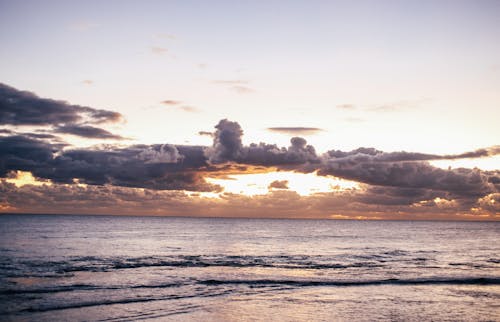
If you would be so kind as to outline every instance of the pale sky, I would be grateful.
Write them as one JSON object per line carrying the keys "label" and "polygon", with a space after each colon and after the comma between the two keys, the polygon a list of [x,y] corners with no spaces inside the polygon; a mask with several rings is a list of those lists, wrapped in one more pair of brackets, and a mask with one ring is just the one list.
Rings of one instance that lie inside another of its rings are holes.
{"label": "pale sky", "polygon": [[[221,119],[228,119],[239,123],[244,132],[243,144],[263,142],[289,147],[291,136],[303,136],[320,154],[330,150],[348,151],[361,147],[371,147],[385,152],[404,151],[443,155],[456,154],[499,145],[500,135],[500,1],[62,1],[0,1],[0,82],[19,90],[35,93],[39,97],[65,101],[71,104],[119,112],[124,120],[107,125],[106,130],[130,139],[104,142],[67,136],[65,141],[85,148],[99,143],[142,144],[212,145],[213,138],[198,132],[212,132]],[[499,169],[500,157],[496,156],[479,159],[429,161],[442,168],[464,166],[492,170]],[[269,128],[312,128],[307,131],[270,131]]]}

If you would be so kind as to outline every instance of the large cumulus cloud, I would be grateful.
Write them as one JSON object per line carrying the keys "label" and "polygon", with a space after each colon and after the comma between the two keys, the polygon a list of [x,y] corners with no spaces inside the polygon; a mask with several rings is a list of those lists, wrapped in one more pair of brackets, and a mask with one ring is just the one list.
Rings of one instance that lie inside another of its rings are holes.
{"label": "large cumulus cloud", "polygon": [[307,144],[306,140],[300,137],[293,137],[291,140],[291,146],[287,148],[278,146],[274,144],[261,143],[257,144],[253,143],[248,146],[243,146],[242,141],[243,131],[238,123],[224,119],[217,124],[214,136],[213,146],[206,149],[205,154],[211,163],[216,164],[230,162],[253,165],[272,166],[290,166],[303,164],[311,162],[314,163],[320,162],[313,146]]}

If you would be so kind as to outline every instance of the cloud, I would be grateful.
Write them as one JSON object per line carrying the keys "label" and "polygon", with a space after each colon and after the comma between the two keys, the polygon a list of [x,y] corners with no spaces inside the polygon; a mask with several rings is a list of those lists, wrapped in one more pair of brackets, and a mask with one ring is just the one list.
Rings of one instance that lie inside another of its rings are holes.
{"label": "cloud", "polygon": [[159,55],[163,55],[168,52],[168,49],[161,47],[156,46],[152,46],[151,48],[150,46],[150,49],[153,54]]}
{"label": "cloud", "polygon": [[186,105],[182,105],[184,106],[180,106],[179,109],[183,111],[191,113],[196,113],[200,111],[195,107]]}
{"label": "cloud", "polygon": [[462,153],[463,154],[450,155],[446,155],[441,157],[441,159],[450,160],[454,159],[475,158],[487,157],[494,156],[500,154],[500,145],[496,145],[491,147],[480,149],[474,151]]}
{"label": "cloud", "polygon": [[9,136],[13,137],[16,136],[34,139],[48,140],[58,144],[61,144],[65,142],[60,138],[60,137],[50,133],[48,133],[44,130],[38,130],[35,132],[21,132],[5,129],[0,129],[0,138],[5,137],[9,137]]}
{"label": "cloud", "polygon": [[[119,113],[75,105],[64,102],[41,98],[32,93],[19,91],[5,85],[0,85],[0,124],[7,126],[32,125],[41,127],[32,133],[20,133],[8,128],[0,130],[0,177],[6,178],[20,171],[31,172],[35,178],[51,181],[53,188],[31,186],[15,187],[1,179],[0,208],[11,207],[24,209],[19,195],[39,201],[40,194],[56,206],[58,200],[64,199],[63,205],[78,202],[99,212],[113,203],[105,198],[114,198],[118,209],[140,209],[141,205],[153,211],[162,207],[174,207],[165,214],[176,214],[187,209],[200,211],[205,215],[229,215],[240,208],[238,215],[249,215],[275,211],[277,216],[294,217],[302,210],[312,217],[322,217],[326,213],[344,216],[374,216],[392,218],[390,214],[405,214],[406,218],[428,218],[433,216],[454,216],[458,214],[488,214],[489,218],[498,214],[498,195],[500,187],[500,170],[486,171],[462,168],[446,170],[432,166],[428,161],[488,157],[500,154],[500,145],[457,154],[442,155],[400,151],[388,152],[363,147],[350,151],[331,150],[321,155],[302,137],[293,136],[287,148],[263,142],[245,145],[242,140],[244,132],[239,123],[225,119],[216,124],[214,132],[199,132],[214,139],[210,147],[163,144],[118,146],[108,145],[86,148],[75,148],[61,142],[54,133],[71,134],[89,138],[121,138],[103,129],[89,125],[116,121],[122,117]],[[323,193],[304,198],[289,190],[286,180],[271,182],[268,195],[252,197],[222,193],[222,188],[207,181],[206,177],[222,177],[234,172],[245,173],[276,171],[316,172],[319,176],[331,176],[359,182],[360,188],[350,190],[332,189],[332,193]],[[191,197],[180,191],[219,193],[220,202]],[[268,128],[272,131],[300,134],[321,129],[315,128],[292,127],[288,128]],[[181,102],[172,101],[164,105],[182,107]],[[101,193],[102,200],[98,201],[89,193]],[[90,185],[84,189],[75,183]],[[161,202],[161,196],[173,199]]]}
{"label": "cloud", "polygon": [[177,105],[178,105],[182,103],[181,101],[173,100],[165,100],[161,102],[163,104],[168,106]]}
{"label": "cloud", "polygon": [[356,106],[353,104],[340,104],[336,106],[338,109],[351,110],[356,109]]}
{"label": "cloud", "polygon": [[324,130],[320,128],[310,127],[269,127],[271,128],[267,128],[267,130],[273,132],[289,134],[294,135],[312,135],[324,131]]}
{"label": "cloud", "polygon": [[0,177],[6,177],[9,172],[18,170],[31,172],[37,178],[49,179],[56,183],[72,184],[76,178],[82,183],[94,185],[111,185],[127,187],[147,188],[157,190],[220,191],[220,187],[206,182],[204,178],[205,173],[209,171],[203,148],[194,146],[150,145],[138,145],[121,148],[110,146],[105,146],[101,148],[73,149],[65,149],[68,145],[52,143],[42,140],[20,135],[0,137]]}
{"label": "cloud", "polygon": [[173,100],[166,100],[161,102],[164,105],[168,106],[172,109],[175,109],[180,110],[186,112],[193,113],[200,112],[198,111],[200,110],[195,107],[187,105],[181,105],[182,103],[181,101]]}
{"label": "cloud", "polygon": [[233,86],[229,89],[239,94],[247,94],[255,92],[255,90],[251,88],[243,86]]}
{"label": "cloud", "polygon": [[[211,147],[196,147],[168,145],[134,146],[119,148],[108,146],[104,149],[64,149],[64,145],[51,144],[32,136],[9,136],[1,138],[2,142],[0,153],[3,166],[2,175],[12,170],[32,171],[36,176],[60,182],[70,182],[76,178],[90,184],[110,184],[135,187],[148,187],[152,189],[176,189],[182,187],[196,190],[209,188],[202,181],[202,173],[219,170],[213,166],[225,164],[271,167],[282,169],[308,172],[317,171],[319,175],[329,175],[377,186],[411,189],[422,189],[444,191],[456,197],[476,197],[496,192],[500,183],[498,172],[488,172],[475,169],[461,169],[445,170],[431,166],[427,160],[488,156],[500,153],[498,146],[455,155],[436,155],[406,152],[397,152],[387,153],[371,148],[361,148],[348,152],[332,150],[321,156],[316,155],[314,147],[308,145],[306,140],[300,137],[293,137],[288,148],[262,143],[244,146],[242,142],[243,130],[238,123],[223,119],[216,126]],[[91,128],[90,135],[105,137],[110,135]],[[69,128],[61,131],[66,133],[73,129]]]}
{"label": "cloud", "polygon": [[81,32],[87,31],[93,29],[100,27],[100,24],[94,22],[86,21],[80,21],[70,25],[70,28]]}
{"label": "cloud", "polygon": [[212,81],[213,84],[228,85],[234,86],[237,85],[244,85],[249,83],[249,81],[245,80],[216,80]]}
{"label": "cloud", "polygon": [[144,188],[160,190],[218,191],[219,187],[207,183],[203,178],[203,174],[206,163],[202,149],[198,147],[188,147],[164,145],[154,145],[150,146],[133,146],[125,148],[107,148],[103,150],[91,150],[87,149],[69,150],[56,157],[52,163],[53,167],[44,169],[36,173],[41,177],[51,179],[57,182],[68,182],[76,178],[87,184],[99,185],[108,184],[118,186]]}
{"label": "cloud", "polygon": [[56,136],[52,134],[46,133],[19,133],[19,135],[25,136],[30,138],[39,139],[51,139],[60,140],[60,137]]}
{"label": "cloud", "polygon": [[492,213],[500,214],[500,193],[496,192],[498,193],[493,193],[485,196],[479,199],[477,203],[475,211],[484,210],[488,212],[494,214]]}
{"label": "cloud", "polygon": [[226,86],[228,89],[239,94],[247,94],[255,92],[255,90],[245,85],[249,84],[249,81],[245,80],[215,80],[211,82],[214,84]]}
{"label": "cloud", "polygon": [[124,140],[125,138],[119,135],[112,134],[112,133],[103,129],[91,126],[85,125],[69,125],[57,127],[54,131],[56,133],[69,134],[82,137],[96,139],[105,139]]}
{"label": "cloud", "polygon": [[4,177],[11,171],[19,170],[32,172],[44,167],[47,167],[52,160],[54,153],[61,149],[62,147],[47,142],[26,136],[20,135],[15,135],[4,137],[0,136],[0,176]]}
{"label": "cloud", "polygon": [[216,130],[214,134],[214,140],[212,148],[206,149],[206,154],[211,163],[220,163],[232,160],[235,160],[241,157],[243,153],[243,147],[241,139],[243,134],[243,130],[237,122],[228,121],[227,119],[223,119],[215,126]]}
{"label": "cloud", "polygon": [[371,185],[402,188],[425,189],[447,192],[455,196],[474,198],[497,191],[498,187],[490,181],[490,177],[496,177],[497,173],[472,169],[454,169],[444,170],[433,166],[424,160],[456,156],[439,156],[404,152],[386,153],[370,148],[361,148],[350,152],[330,151],[323,157],[322,167],[317,174],[324,175],[331,175],[349,180],[353,180]]}
{"label": "cloud", "polygon": [[24,91],[20,91],[4,84],[0,84],[0,125],[50,125],[73,124],[86,121],[95,124],[100,123],[121,121],[122,117],[120,113],[76,105],[72,105],[66,102],[49,99],[41,98],[30,92]]}
{"label": "cloud", "polygon": [[144,150],[137,155],[138,159],[145,161],[146,164],[157,163],[176,163],[182,160],[183,156],[179,154],[179,153],[176,147],[172,145],[164,144],[165,145],[160,145],[159,150],[150,147]]}
{"label": "cloud", "polygon": [[[489,195],[473,204],[473,211],[464,209],[454,200],[429,196],[429,200],[413,202],[403,196],[386,197],[383,191],[346,191],[300,196],[291,190],[273,189],[267,194],[252,196],[222,193],[220,198],[206,198],[180,191],[166,191],[121,187],[108,185],[104,186],[91,186],[56,184],[36,186],[31,184],[19,187],[0,179],[0,208],[15,212],[46,213],[73,213],[155,215],[180,216],[188,214],[199,216],[297,218],[388,219],[464,219],[473,220],[478,218],[498,220],[498,208],[490,208],[493,200],[499,200],[497,195]],[[412,195],[409,191],[403,195]]]}
{"label": "cloud", "polygon": [[391,102],[370,107],[366,108],[367,111],[376,112],[393,112],[398,111],[404,109],[412,109],[417,108],[421,106],[425,103],[430,101],[430,99],[428,98],[420,98],[422,99],[410,100],[403,100]]}
{"label": "cloud", "polygon": [[275,180],[269,184],[269,189],[289,189],[288,184],[288,180]]}
{"label": "cloud", "polygon": [[291,146],[287,148],[278,146],[274,144],[261,143],[257,144],[253,143],[248,146],[242,146],[242,139],[243,131],[238,123],[225,119],[220,121],[213,136],[214,140],[213,146],[206,149],[205,153],[210,163],[215,164],[230,162],[249,165],[258,165],[267,167],[278,166],[284,169],[294,168],[298,165],[319,162],[319,158],[316,154],[314,147],[307,145],[307,141],[300,137],[293,137],[291,140]]}
{"label": "cloud", "polygon": [[446,160],[451,160],[471,158],[477,158],[494,156],[500,154],[500,146],[493,146],[486,148],[480,149],[459,154],[447,155],[441,155],[410,152],[401,151],[399,152],[385,152],[371,148],[366,148],[362,147],[351,151],[346,152],[338,150],[331,150],[326,153],[327,156],[331,158],[342,158],[353,157],[362,158],[365,156],[370,156],[373,161],[382,162],[407,161],[423,161]]}

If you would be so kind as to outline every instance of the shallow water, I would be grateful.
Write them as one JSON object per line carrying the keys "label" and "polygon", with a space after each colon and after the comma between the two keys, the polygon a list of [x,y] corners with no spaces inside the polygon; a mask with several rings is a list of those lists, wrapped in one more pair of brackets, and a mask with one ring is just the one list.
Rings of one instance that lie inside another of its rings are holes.
{"label": "shallow water", "polygon": [[425,320],[500,320],[500,223],[299,220],[222,219],[91,216],[1,215],[0,220],[0,320],[41,321],[67,320],[76,321],[100,321],[152,319],[165,320],[243,321],[252,320],[308,321],[355,320],[359,321],[390,320],[420,321]]}

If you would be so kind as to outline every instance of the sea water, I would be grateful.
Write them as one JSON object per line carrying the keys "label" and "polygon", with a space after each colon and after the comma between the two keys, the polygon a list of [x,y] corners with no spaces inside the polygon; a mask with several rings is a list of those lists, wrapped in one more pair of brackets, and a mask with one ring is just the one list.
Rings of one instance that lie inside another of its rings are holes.
{"label": "sea water", "polygon": [[0,215],[0,321],[130,321],[134,320],[217,321],[359,321],[396,320],[406,321],[441,320],[500,321],[500,222],[438,222],[238,219],[99,216],[31,215]]}

